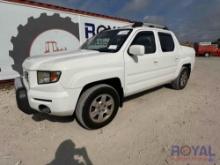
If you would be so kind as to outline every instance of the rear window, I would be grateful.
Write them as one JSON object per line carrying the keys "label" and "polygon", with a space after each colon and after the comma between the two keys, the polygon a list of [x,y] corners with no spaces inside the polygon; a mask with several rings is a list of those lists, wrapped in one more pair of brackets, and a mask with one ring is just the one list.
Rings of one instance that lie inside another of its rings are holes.
{"label": "rear window", "polygon": [[171,35],[172,34],[164,33],[159,32],[158,34],[159,36],[161,47],[162,51],[165,52],[169,52],[174,51],[175,46],[174,43],[173,39]]}

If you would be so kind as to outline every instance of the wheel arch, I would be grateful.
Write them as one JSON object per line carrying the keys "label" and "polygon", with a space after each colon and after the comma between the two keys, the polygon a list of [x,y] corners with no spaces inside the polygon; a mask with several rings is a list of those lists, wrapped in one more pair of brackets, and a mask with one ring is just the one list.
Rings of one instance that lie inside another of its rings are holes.
{"label": "wheel arch", "polygon": [[184,63],[182,67],[184,67],[188,68],[189,72],[189,74],[190,74],[192,70],[191,65],[191,63],[186,63],[185,65]]}
{"label": "wheel arch", "polygon": [[124,92],[121,81],[118,77],[113,77],[115,78],[111,78],[102,80],[95,81],[87,84],[83,86],[83,87],[80,93],[79,97],[81,96],[84,91],[96,85],[102,84],[106,84],[111,86],[118,92],[120,99],[120,107],[124,106],[123,105]]}
{"label": "wheel arch", "polygon": [[188,57],[187,57],[185,58],[184,58],[181,60],[180,61],[178,64],[175,75],[175,77],[178,77],[179,74],[183,66],[184,66],[190,69],[190,73],[193,69],[194,64],[193,66],[194,61],[193,63],[192,58]]}

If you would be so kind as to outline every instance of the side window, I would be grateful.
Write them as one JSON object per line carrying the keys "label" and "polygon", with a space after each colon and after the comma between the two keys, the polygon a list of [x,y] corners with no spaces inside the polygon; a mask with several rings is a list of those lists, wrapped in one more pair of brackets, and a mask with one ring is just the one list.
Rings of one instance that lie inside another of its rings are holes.
{"label": "side window", "polygon": [[137,34],[131,45],[143,45],[145,48],[145,54],[147,54],[154,53],[156,50],[155,40],[154,33],[152,32],[141,32]]}
{"label": "side window", "polygon": [[167,33],[162,33],[160,32],[158,33],[161,46],[162,51],[165,52],[169,52],[174,51],[175,46],[174,43],[173,39],[171,35]]}

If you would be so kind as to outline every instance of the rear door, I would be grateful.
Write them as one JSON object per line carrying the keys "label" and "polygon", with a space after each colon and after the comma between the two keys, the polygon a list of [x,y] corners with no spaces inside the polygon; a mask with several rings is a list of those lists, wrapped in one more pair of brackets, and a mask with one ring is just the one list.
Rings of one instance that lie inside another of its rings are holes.
{"label": "rear door", "polygon": [[158,32],[158,36],[157,34],[158,40],[160,45],[159,48],[161,52],[161,53],[156,54],[158,55],[156,60],[157,62],[158,73],[158,77],[160,77],[160,82],[167,82],[173,79],[175,75],[175,71],[176,71],[179,58],[179,54],[177,46],[179,46],[175,44],[174,35],[173,37],[172,33],[166,32]]}

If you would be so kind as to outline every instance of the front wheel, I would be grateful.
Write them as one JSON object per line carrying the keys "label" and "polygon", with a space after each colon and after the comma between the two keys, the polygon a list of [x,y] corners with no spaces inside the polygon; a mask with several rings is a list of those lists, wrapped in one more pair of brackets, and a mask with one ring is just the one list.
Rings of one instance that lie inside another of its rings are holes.
{"label": "front wheel", "polygon": [[184,89],[187,84],[190,74],[190,70],[186,67],[182,67],[182,68],[179,75],[171,84],[172,88],[178,90]]}
{"label": "front wheel", "polygon": [[97,129],[103,127],[112,121],[115,116],[117,113],[120,103],[120,99],[117,91],[112,87],[108,85],[104,84],[100,84],[90,88],[83,92],[77,104],[76,111],[76,117],[79,123],[84,127],[88,129]]}

